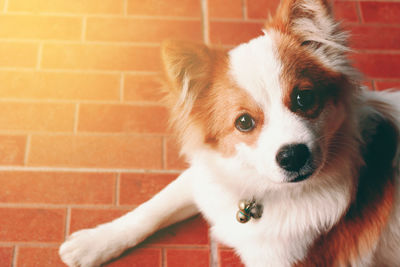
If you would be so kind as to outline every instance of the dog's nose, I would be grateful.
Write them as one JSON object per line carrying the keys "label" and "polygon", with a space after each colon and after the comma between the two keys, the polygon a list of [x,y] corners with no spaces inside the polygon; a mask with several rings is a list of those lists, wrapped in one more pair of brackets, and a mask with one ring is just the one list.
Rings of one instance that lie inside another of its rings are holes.
{"label": "dog's nose", "polygon": [[282,147],[278,152],[276,156],[276,160],[279,166],[283,169],[287,171],[296,172],[300,170],[306,163],[310,157],[311,155],[310,151],[306,145],[304,144],[296,144],[294,145],[287,145]]}

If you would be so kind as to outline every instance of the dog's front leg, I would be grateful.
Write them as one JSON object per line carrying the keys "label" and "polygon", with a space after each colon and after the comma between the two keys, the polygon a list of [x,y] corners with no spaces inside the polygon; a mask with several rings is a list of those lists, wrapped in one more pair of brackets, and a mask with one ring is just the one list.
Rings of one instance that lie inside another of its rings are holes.
{"label": "dog's front leg", "polygon": [[63,261],[70,267],[90,267],[97,266],[119,255],[125,250],[136,245],[157,230],[194,215],[199,212],[194,203],[191,191],[192,177],[191,179],[190,169],[183,173],[173,182],[151,199],[125,215],[111,222],[100,225],[95,228],[82,230],[74,233],[60,246],[59,253]]}

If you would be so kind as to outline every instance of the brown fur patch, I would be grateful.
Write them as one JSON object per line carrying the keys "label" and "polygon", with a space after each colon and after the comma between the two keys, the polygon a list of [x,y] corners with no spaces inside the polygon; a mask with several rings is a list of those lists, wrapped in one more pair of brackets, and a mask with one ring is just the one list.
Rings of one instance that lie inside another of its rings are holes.
{"label": "brown fur patch", "polygon": [[[257,140],[264,121],[264,115],[262,110],[251,96],[237,85],[233,81],[229,75],[228,62],[225,60],[218,63],[213,76],[212,83],[208,91],[204,92],[199,98],[193,110],[197,123],[202,124],[205,132],[205,142],[225,156],[232,156],[235,152],[235,145],[242,142],[252,146]],[[235,128],[236,118],[245,113],[247,113],[253,117],[255,122],[255,127],[252,131],[243,133],[239,131]]]}
{"label": "brown fur patch", "polygon": [[[190,140],[195,132],[199,130],[199,138],[204,137],[200,142],[207,144],[225,156],[232,156],[235,152],[235,145],[241,142],[251,145],[255,143],[264,121],[263,112],[249,94],[235,84],[229,75],[228,57],[225,51],[208,48],[204,45],[176,42],[166,42],[163,46],[162,52],[169,90],[166,99],[171,109],[171,120],[181,139],[183,146]],[[235,127],[235,119],[246,112],[254,118],[256,125],[252,131],[244,133],[238,131]],[[186,82],[187,92],[182,92]]]}
{"label": "brown fur patch", "polygon": [[[351,86],[349,81],[342,74],[332,71],[319,62],[318,59],[305,48],[300,45],[298,41],[292,36],[275,32],[273,36],[277,44],[279,57],[282,64],[282,71],[280,77],[283,93],[283,103],[290,110],[304,117],[311,118],[317,117],[324,107],[327,102],[337,103],[338,99],[342,100],[348,96],[351,92]],[[316,97],[316,104],[306,112],[296,109],[296,92],[303,90],[312,90]]]}

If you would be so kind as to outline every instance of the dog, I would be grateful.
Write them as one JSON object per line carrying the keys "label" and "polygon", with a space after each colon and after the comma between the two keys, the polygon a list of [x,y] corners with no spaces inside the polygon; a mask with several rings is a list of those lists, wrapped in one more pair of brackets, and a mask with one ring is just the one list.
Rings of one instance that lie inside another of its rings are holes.
{"label": "dog", "polygon": [[234,248],[246,266],[257,267],[274,266],[400,266],[400,188],[399,183],[400,91],[374,92],[361,86],[360,77],[348,58],[347,34],[333,16],[328,0],[288,0],[280,4],[275,16],[266,22],[262,35],[228,51],[211,48],[201,44],[167,41],[161,46],[168,91],[166,102],[171,111],[171,120],[181,142],[183,152],[191,165],[177,179],[147,202],[120,218],[92,229],[82,230],[72,234],[58,250],[62,260],[69,266],[98,266],[136,245],[157,230],[202,212],[210,225],[212,235],[220,242]]}

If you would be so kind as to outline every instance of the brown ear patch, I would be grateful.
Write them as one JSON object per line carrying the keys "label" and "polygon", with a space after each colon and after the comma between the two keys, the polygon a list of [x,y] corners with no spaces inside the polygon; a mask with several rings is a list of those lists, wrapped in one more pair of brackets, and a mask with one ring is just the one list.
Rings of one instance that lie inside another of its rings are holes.
{"label": "brown ear patch", "polygon": [[214,69],[218,61],[224,61],[225,53],[210,48],[203,44],[199,44],[177,41],[163,41],[161,52],[164,65],[164,72],[166,81],[164,102],[170,108],[170,122],[177,134],[181,144],[185,147],[185,142],[191,138],[188,138],[196,133],[192,126],[194,121],[193,115],[193,109],[199,97],[208,93],[213,77]]}
{"label": "brown ear patch", "polygon": [[[278,56],[282,65],[282,70],[280,76],[280,80],[283,91],[283,97],[282,101],[287,108],[301,116],[312,119],[317,117],[328,101],[335,103],[339,101],[344,101],[352,91],[352,86],[346,76],[330,69],[323,65],[316,57],[289,35],[280,34],[275,32],[272,36],[277,44]],[[298,93],[305,90],[311,90],[315,96],[315,102],[313,106],[306,110],[296,108],[296,97]]]}
{"label": "brown ear patch", "polygon": [[[190,96],[188,100],[197,96],[201,90],[208,86],[212,73],[213,63],[215,59],[215,51],[202,44],[198,44],[178,41],[166,41],[162,43],[161,53],[164,66],[164,71],[168,85],[168,93],[172,106],[179,102],[180,97],[184,94],[183,97]],[[186,89],[186,93],[182,91]]]}
{"label": "brown ear patch", "polygon": [[333,19],[333,15],[331,6],[327,0],[289,0],[287,1],[281,1],[279,6],[274,17],[268,20],[265,25],[265,29],[274,29],[286,34],[290,34],[300,36],[303,34],[301,30],[299,31],[296,27],[297,22],[301,20],[306,19],[312,22],[317,25],[321,22],[319,16],[323,16],[326,18]]}
{"label": "brown ear patch", "polygon": [[365,138],[368,142],[363,152],[365,164],[359,172],[360,176],[356,194],[354,200],[351,204],[347,213],[332,230],[318,238],[311,248],[310,248],[306,257],[303,261],[297,263],[295,266],[349,266],[372,250],[384,228],[388,220],[392,210],[394,199],[394,172],[393,161],[397,147],[398,137],[399,133],[392,123],[382,118],[372,118],[377,125],[375,133],[364,133]]}

